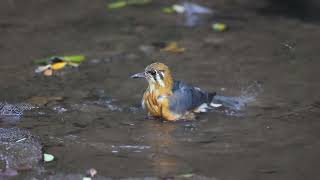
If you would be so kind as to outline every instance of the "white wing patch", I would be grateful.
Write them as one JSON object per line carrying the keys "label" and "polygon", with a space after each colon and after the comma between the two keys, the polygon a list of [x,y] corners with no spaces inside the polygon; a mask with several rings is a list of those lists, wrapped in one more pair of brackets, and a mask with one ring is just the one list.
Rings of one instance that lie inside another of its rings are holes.
{"label": "white wing patch", "polygon": [[194,110],[195,113],[206,112],[207,112],[208,108],[209,108],[207,104],[208,103],[204,103],[202,104]]}
{"label": "white wing patch", "polygon": [[213,108],[217,108],[222,106],[222,104],[219,104],[211,103],[210,102],[209,107],[207,103],[204,103],[202,104],[193,111],[196,113],[207,112],[208,110],[212,110]]}
{"label": "white wing patch", "polygon": [[210,107],[211,106],[215,108],[220,107],[223,105],[221,104],[210,103]]}

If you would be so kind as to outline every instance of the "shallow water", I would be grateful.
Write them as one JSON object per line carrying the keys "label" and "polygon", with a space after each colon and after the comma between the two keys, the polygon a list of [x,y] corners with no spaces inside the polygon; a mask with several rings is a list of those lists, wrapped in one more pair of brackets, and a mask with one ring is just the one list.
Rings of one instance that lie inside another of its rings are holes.
{"label": "shallow water", "polygon": [[[40,137],[43,147],[43,151],[54,155],[56,160],[49,163],[38,163],[44,170],[22,171],[17,178],[46,177],[54,179],[80,179],[90,167],[97,169],[100,178],[114,177],[119,178],[148,177],[153,178],[174,177],[185,174],[195,174],[193,179],[312,179],[319,176],[318,166],[320,162],[319,149],[320,84],[318,77],[320,64],[318,58],[320,54],[318,47],[320,28],[319,24],[285,16],[260,14],[255,8],[255,2],[230,4],[226,6],[224,1],[204,2],[210,7],[220,10],[219,18],[211,21],[221,21],[227,24],[230,30],[223,33],[217,33],[205,26],[190,28],[181,25],[181,19],[175,15],[165,15],[158,9],[169,2],[159,2],[143,7],[131,7],[115,11],[106,11],[104,1],[61,1],[21,2],[8,0],[1,2],[0,9],[2,19],[0,23],[0,102],[6,102],[10,104],[28,103],[28,99],[35,96],[52,97],[63,97],[63,101],[54,101],[40,107],[25,112],[21,118],[13,123],[1,122],[2,127],[16,127],[28,129],[33,134]],[[241,112],[241,116],[231,116],[225,112],[213,112],[199,115],[196,121],[184,121],[171,123],[148,119],[140,107],[140,101],[147,84],[143,81],[128,79],[131,74],[143,71],[144,67],[154,61],[160,61],[169,65],[175,78],[195,85],[209,91],[217,91],[217,94],[246,98],[246,90],[253,82],[258,81],[262,89],[253,101]],[[89,59],[78,68],[66,69],[52,77],[35,76],[32,61],[55,54],[85,54]],[[187,51],[180,54],[170,54],[153,47],[152,43],[177,40]]]}

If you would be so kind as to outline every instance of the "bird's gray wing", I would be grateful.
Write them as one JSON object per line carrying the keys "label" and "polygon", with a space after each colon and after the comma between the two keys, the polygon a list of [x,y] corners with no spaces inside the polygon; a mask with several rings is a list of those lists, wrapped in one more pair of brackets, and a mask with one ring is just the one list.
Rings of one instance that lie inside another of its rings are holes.
{"label": "bird's gray wing", "polygon": [[187,111],[192,110],[196,108],[205,103],[210,103],[212,99],[215,94],[213,93],[209,93],[205,92],[200,89],[186,84],[180,81],[176,81],[173,89],[173,93],[174,94],[169,97],[169,106],[170,110],[176,113],[183,113]]}

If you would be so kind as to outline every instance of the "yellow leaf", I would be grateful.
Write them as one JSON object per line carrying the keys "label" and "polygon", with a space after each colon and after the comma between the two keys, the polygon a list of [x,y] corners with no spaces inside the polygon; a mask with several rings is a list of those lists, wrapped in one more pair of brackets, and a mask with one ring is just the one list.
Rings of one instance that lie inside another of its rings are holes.
{"label": "yellow leaf", "polygon": [[222,23],[216,23],[212,25],[213,30],[217,31],[218,32],[222,32],[226,30],[227,29],[227,25]]}
{"label": "yellow leaf", "polygon": [[173,53],[181,53],[185,51],[185,48],[179,47],[178,48],[178,43],[174,41],[172,42],[170,42],[165,48],[161,49],[161,51],[165,51]]}
{"label": "yellow leaf", "polygon": [[67,63],[65,62],[56,62],[58,63],[53,63],[51,66],[52,69],[54,70],[58,70],[64,68]]}

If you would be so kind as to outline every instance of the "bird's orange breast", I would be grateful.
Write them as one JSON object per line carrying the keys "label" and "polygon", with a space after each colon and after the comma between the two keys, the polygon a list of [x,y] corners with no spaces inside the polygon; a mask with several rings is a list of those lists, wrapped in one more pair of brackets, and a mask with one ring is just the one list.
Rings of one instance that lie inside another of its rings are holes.
{"label": "bird's orange breast", "polygon": [[158,97],[157,93],[153,92],[146,91],[144,95],[143,100],[144,105],[146,108],[146,109],[150,114],[150,115],[158,117],[161,117],[161,104],[158,102],[157,97]]}
{"label": "bird's orange breast", "polygon": [[162,94],[161,92],[163,91],[159,90],[151,91],[147,90],[144,94],[143,98],[143,102],[146,109],[151,116],[157,117],[161,117],[171,121],[177,120],[180,116],[181,115],[176,114],[171,112],[169,108],[169,102],[168,98],[158,98],[161,97],[167,97],[170,93],[169,94],[164,92]]}

